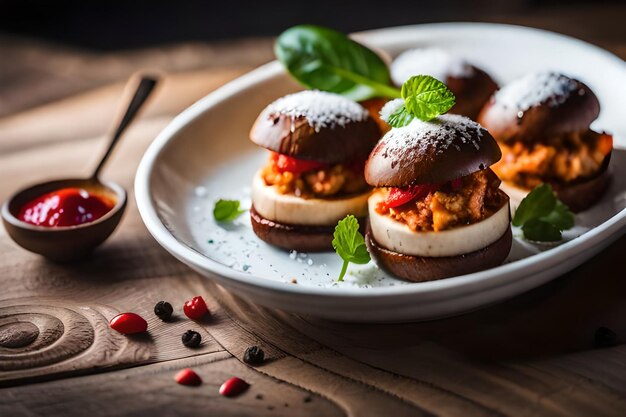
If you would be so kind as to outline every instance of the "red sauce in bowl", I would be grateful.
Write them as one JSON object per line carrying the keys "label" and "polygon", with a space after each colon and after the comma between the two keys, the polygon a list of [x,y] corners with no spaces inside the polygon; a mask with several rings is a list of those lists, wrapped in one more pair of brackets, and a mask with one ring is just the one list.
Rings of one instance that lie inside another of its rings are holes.
{"label": "red sauce in bowl", "polygon": [[94,221],[100,218],[110,211],[115,205],[111,199],[104,196],[93,193],[81,188],[65,188],[42,195],[21,207],[18,217],[20,220],[30,224],[47,227],[56,227],[75,226]]}

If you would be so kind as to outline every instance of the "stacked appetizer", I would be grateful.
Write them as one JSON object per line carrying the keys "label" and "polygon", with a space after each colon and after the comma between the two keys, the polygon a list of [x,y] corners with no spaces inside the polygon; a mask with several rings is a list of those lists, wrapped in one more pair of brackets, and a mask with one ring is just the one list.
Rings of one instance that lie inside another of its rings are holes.
{"label": "stacked appetizer", "polygon": [[379,128],[366,109],[357,103],[339,95],[320,91],[302,91],[276,100],[262,111],[251,130],[250,139],[256,144],[271,151],[267,163],[255,176],[252,187],[252,206],[250,211],[253,229],[260,238],[268,243],[285,249],[303,251],[317,251],[332,250],[333,231],[336,223],[350,213],[361,219],[367,216],[367,199],[371,190],[363,178],[363,167],[367,156],[380,138]]}
{"label": "stacked appetizer", "polygon": [[495,81],[484,71],[471,64],[464,59],[437,48],[423,48],[408,50],[402,53],[391,63],[390,70],[392,81],[397,85],[401,85],[412,76],[418,74],[426,74],[444,82],[456,97],[456,104],[450,109],[450,113],[464,115],[474,120],[483,106],[498,87]]}
{"label": "stacked appetizer", "polygon": [[555,72],[541,72],[530,74],[507,85],[497,92],[480,113],[478,120],[497,140],[503,153],[502,159],[493,169],[504,182],[503,186],[514,202],[519,202],[531,189],[542,183],[548,183],[553,187],[559,199],[574,211],[582,211],[596,202],[607,188],[610,177],[608,168],[612,147],[612,136],[590,130],[590,123],[598,117],[600,106],[595,94],[584,83]]}
{"label": "stacked appetizer", "polygon": [[[365,177],[368,184],[376,188],[369,200],[369,225],[365,240],[370,253],[380,267],[401,278],[413,281],[429,281],[478,271],[501,264],[508,255],[512,242],[508,196],[499,189],[500,181],[489,167],[500,159],[501,153],[497,144],[488,131],[468,118],[457,115],[442,115],[429,121],[415,119],[405,126],[393,129],[387,133],[373,150],[365,166]],[[395,107],[403,100],[394,100],[385,107]],[[393,114],[394,109],[384,108],[382,114]]]}

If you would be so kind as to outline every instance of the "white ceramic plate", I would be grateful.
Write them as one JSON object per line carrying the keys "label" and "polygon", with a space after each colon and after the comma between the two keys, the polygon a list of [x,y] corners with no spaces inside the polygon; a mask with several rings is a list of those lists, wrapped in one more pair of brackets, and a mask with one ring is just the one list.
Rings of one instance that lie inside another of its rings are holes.
{"label": "white ceramic plate", "polygon": [[[258,303],[294,312],[350,321],[399,321],[431,319],[461,313],[500,301],[538,286],[577,266],[597,253],[622,234],[626,228],[626,151],[616,150],[612,160],[615,180],[606,196],[592,209],[577,217],[577,228],[567,232],[565,242],[557,247],[535,247],[517,238],[507,264],[486,271],[427,283],[407,283],[388,276],[371,264],[350,267],[345,283],[335,282],[342,262],[335,254],[292,254],[272,248],[256,238],[245,214],[231,226],[217,225],[212,218],[213,203],[220,198],[236,198],[249,205],[249,187],[253,174],[264,162],[267,153],[252,145],[247,138],[250,126],[260,111],[274,99],[299,88],[283,71],[278,63],[272,62],[228,84],[199,101],[172,121],[148,149],[138,169],[135,186],[138,207],[147,227],[158,242],[177,258],[202,274],[231,290]],[[602,112],[593,127],[615,133],[616,146],[626,148],[626,118],[622,117],[626,102],[626,64],[617,57],[584,42],[544,31],[505,25],[464,23],[424,25],[378,30],[356,35],[360,41],[394,55],[408,48],[422,46],[438,46],[465,57],[486,70],[501,84],[533,70],[554,69],[582,79],[595,91],[602,105]],[[297,284],[289,283],[295,277]]]}

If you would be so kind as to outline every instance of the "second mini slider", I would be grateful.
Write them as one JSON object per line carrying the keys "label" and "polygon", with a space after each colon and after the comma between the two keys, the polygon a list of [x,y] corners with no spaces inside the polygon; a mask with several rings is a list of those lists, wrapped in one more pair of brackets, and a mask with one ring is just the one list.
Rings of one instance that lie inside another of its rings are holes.
{"label": "second mini slider", "polygon": [[[501,153],[496,142],[486,130],[468,118],[456,115],[442,115],[428,122],[415,119],[407,126],[393,129],[385,135],[372,152],[366,164],[365,180],[376,189],[369,200],[369,228],[365,239],[370,253],[380,267],[401,278],[413,281],[429,281],[484,270],[501,264],[508,255],[512,242],[508,196],[499,189],[500,181],[489,167],[500,159]],[[394,102],[390,102],[381,113],[392,114]]]}
{"label": "second mini slider", "polygon": [[611,177],[609,164],[613,146],[613,138],[610,134],[594,132],[589,126],[600,114],[600,103],[591,89],[582,82],[559,73],[550,71],[531,73],[508,84],[492,96],[481,112],[477,120],[490,131],[498,142],[503,153],[503,158],[493,169],[503,181],[503,188],[510,196],[515,207],[534,187],[546,182],[551,185],[559,199],[575,212],[583,211],[598,202],[608,187]]}

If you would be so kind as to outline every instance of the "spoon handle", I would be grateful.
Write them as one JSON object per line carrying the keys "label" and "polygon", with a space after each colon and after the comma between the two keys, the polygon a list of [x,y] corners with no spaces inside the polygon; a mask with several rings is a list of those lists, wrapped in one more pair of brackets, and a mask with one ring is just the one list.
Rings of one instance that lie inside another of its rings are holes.
{"label": "spoon handle", "polygon": [[142,75],[141,79],[132,98],[129,103],[127,108],[120,121],[113,133],[110,139],[110,143],[105,153],[95,169],[91,177],[92,179],[97,180],[98,177],[101,170],[107,161],[117,143],[125,130],[130,124],[138,113],[146,100],[151,94],[157,84],[158,80],[150,76]]}

